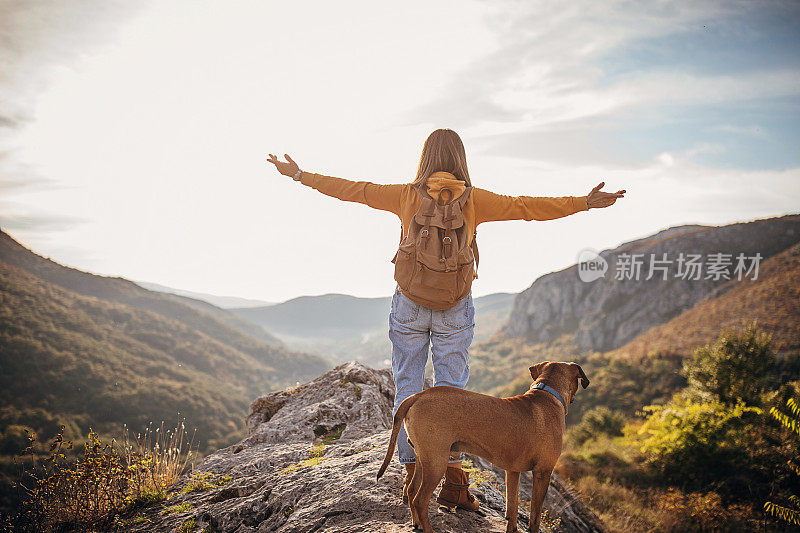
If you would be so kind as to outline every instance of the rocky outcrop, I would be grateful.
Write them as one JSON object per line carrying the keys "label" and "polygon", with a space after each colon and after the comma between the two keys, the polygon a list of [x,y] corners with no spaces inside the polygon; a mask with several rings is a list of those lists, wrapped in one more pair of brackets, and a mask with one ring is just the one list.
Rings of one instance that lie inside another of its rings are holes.
{"label": "rocky outcrop", "polygon": [[[268,394],[254,401],[247,421],[250,435],[240,442],[206,457],[191,474],[179,479],[169,500],[163,505],[145,511],[127,523],[125,530],[167,532],[191,523],[198,532],[209,525],[216,532],[410,532],[410,513],[400,497],[404,470],[395,460],[379,482],[374,478],[384,456],[389,439],[394,387],[390,370],[374,370],[355,362],[348,362],[304,385],[285,391]],[[505,531],[503,473],[477,457],[470,457],[474,468],[471,472],[472,491],[481,502],[480,513],[440,510],[432,498],[431,513],[434,526],[439,532]],[[603,524],[555,474],[547,494],[545,521],[549,531],[605,532]],[[521,509],[526,509],[530,493],[530,475],[522,477]],[[526,512],[521,513],[520,528],[527,526]]]}
{"label": "rocky outcrop", "polygon": [[343,427],[338,441],[350,441],[374,434],[377,428],[392,428],[392,408],[395,391],[391,369],[374,370],[361,364],[353,362],[342,365],[308,383],[288,390],[269,394],[256,399],[251,406],[251,411],[246,420],[249,436],[239,444],[243,447],[261,443],[311,442],[314,438],[330,434]]}
{"label": "rocky outcrop", "polygon": [[[729,279],[707,279],[705,266],[699,280],[676,278],[678,254],[701,254],[703,263],[709,261],[709,254],[732,254],[731,275],[736,262],[736,256],[743,252],[748,257],[760,252],[761,262],[800,241],[800,214],[715,227],[693,225],[670,228],[649,237],[624,244],[613,250],[603,250],[599,255],[609,264],[605,277],[588,282],[580,280],[577,264],[563,270],[542,276],[516,298],[509,321],[501,331],[505,336],[523,338],[531,342],[551,342],[565,334],[572,337],[576,345],[585,350],[607,351],[621,346],[640,334],[677,316],[705,298],[719,295]],[[638,279],[616,279],[616,267],[622,254],[643,254],[643,264]],[[662,280],[659,270],[649,279],[650,254],[673,261],[668,267],[666,280]]]}

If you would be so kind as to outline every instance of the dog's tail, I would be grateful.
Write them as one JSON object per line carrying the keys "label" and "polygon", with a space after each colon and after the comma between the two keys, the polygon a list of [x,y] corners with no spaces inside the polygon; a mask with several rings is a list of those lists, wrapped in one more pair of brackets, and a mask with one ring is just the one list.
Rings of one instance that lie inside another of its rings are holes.
{"label": "dog's tail", "polygon": [[377,474],[377,479],[380,479],[386,470],[393,454],[399,432],[407,411],[416,401],[418,399],[416,393],[402,401],[395,414],[393,420],[393,427],[386,455],[382,464]]}

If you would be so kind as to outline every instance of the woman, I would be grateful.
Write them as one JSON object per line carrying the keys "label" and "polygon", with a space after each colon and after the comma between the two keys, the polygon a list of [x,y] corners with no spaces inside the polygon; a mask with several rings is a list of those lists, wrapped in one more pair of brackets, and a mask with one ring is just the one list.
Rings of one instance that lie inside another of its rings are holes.
{"label": "woman", "polygon": [[[393,345],[392,366],[396,389],[394,412],[405,398],[423,389],[424,373],[430,345],[434,370],[434,386],[444,385],[465,388],[469,375],[469,351],[474,329],[474,309],[471,291],[453,306],[443,310],[431,309],[412,300],[396,285],[389,316],[389,337]],[[423,184],[432,198],[439,200],[439,191],[449,188],[448,201],[455,201],[471,182],[468,174],[465,151],[460,137],[450,129],[438,129],[430,134],[424,144],[415,180],[411,183],[382,185],[363,181],[358,182],[302,171],[288,154],[284,154],[288,162],[281,162],[272,153],[267,160],[275,165],[279,172],[323,193],[343,200],[362,203],[376,209],[391,211],[400,218],[402,227],[401,242],[408,232],[411,219],[422,202],[412,185]],[[474,187],[462,210],[466,232],[471,241],[477,225],[483,222],[507,220],[550,220],[593,208],[608,207],[624,196],[625,190],[609,193],[600,191],[602,182],[585,196],[549,197],[509,196]],[[459,458],[451,458],[437,502],[476,511],[479,504],[468,491],[469,475],[461,469],[462,453]],[[402,499],[407,502],[407,488],[415,467],[415,456],[403,427],[398,436],[398,458],[407,470]]]}

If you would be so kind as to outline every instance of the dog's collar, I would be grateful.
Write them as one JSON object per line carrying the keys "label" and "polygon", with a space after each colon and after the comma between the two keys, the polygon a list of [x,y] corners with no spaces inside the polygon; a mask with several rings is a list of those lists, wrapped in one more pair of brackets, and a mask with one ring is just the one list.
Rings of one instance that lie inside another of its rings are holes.
{"label": "dog's collar", "polygon": [[531,387],[531,390],[537,389],[541,389],[546,391],[555,396],[560,402],[563,406],[566,414],[567,410],[567,405],[564,399],[557,390],[549,386],[544,383],[540,382],[535,384]]}

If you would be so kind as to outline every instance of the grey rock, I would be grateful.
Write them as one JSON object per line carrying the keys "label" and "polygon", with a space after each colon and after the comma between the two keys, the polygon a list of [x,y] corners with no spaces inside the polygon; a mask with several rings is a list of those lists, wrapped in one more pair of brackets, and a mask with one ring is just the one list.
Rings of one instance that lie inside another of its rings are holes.
{"label": "grey rock", "polygon": [[[390,370],[374,370],[356,362],[348,362],[312,381],[290,390],[269,394],[254,401],[247,420],[250,433],[243,441],[207,456],[196,468],[193,474],[183,476],[172,488],[172,495],[164,505],[144,510],[139,517],[139,524],[130,519],[124,531],[174,531],[190,519],[194,519],[198,531],[210,525],[215,532],[229,533],[272,532],[411,532],[409,507],[401,501],[401,492],[404,469],[395,459],[379,481],[375,477],[388,445],[394,388]],[[471,490],[482,505],[478,514],[460,510],[454,512],[440,508],[432,497],[430,509],[433,525],[440,532],[505,531],[504,473],[479,458],[470,456],[476,469],[472,481],[480,483]],[[553,475],[545,506],[554,531],[606,532],[603,524],[558,477]],[[522,479],[520,527],[527,527],[527,502],[530,496],[530,479]],[[325,446],[315,434],[346,423],[339,438]],[[205,477],[207,485],[196,491],[180,494],[193,477]]]}
{"label": "grey rock", "polygon": [[[354,361],[342,365],[310,382],[286,391],[275,392],[256,399],[251,406],[251,411],[245,420],[250,434],[240,445],[247,446],[258,443],[280,443],[290,441],[312,441],[315,437],[314,431],[326,432],[341,424],[347,424],[340,440],[345,441],[373,434],[378,428],[390,428],[392,419],[392,404],[395,392],[391,369],[374,370]],[[288,401],[291,408],[284,408]]]}

